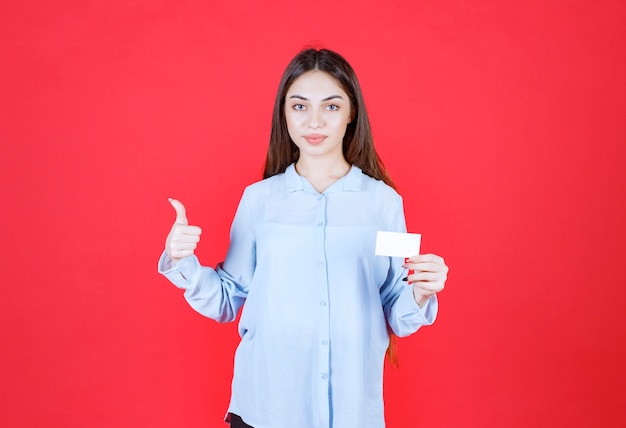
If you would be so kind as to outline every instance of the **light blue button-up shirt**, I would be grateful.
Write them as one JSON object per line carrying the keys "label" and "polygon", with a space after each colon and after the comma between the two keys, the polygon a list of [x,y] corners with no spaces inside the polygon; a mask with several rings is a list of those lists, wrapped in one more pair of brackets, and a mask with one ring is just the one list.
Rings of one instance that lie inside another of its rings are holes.
{"label": "light blue button-up shirt", "polygon": [[246,423],[256,428],[384,428],[383,393],[382,389],[384,355],[389,342],[387,322],[397,336],[406,336],[435,321],[438,300],[433,296],[421,310],[413,297],[412,287],[402,280],[406,273],[402,258],[374,256],[377,230],[406,232],[402,198],[389,186],[366,175],[356,166],[321,194],[290,165],[285,172],[251,185],[245,189],[231,227],[230,244],[225,261],[214,269],[200,265],[196,256],[185,257],[175,267],[164,253],[159,262],[159,271],[178,287],[185,290],[185,298],[196,311],[220,322],[233,321],[243,305],[239,326],[241,341],[236,352],[230,405],[228,411],[240,415]]}

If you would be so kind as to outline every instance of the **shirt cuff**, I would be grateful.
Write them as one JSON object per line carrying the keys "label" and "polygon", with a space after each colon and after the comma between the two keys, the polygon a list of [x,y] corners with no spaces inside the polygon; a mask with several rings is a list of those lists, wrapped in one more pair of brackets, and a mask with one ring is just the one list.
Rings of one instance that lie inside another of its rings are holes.
{"label": "shirt cuff", "polygon": [[438,300],[436,295],[434,295],[429,298],[424,306],[420,308],[418,307],[419,312],[421,313],[424,319],[428,325],[432,324],[435,321],[438,310]]}
{"label": "shirt cuff", "polygon": [[436,318],[438,310],[438,301],[436,295],[431,296],[424,305],[423,307],[419,307],[415,299],[412,286],[408,285],[400,297],[399,301],[396,303],[401,306],[398,307],[399,311],[398,313],[405,314],[405,317],[412,318],[414,317],[416,324],[421,325],[429,325],[433,324]]}
{"label": "shirt cuff", "polygon": [[183,258],[176,264],[168,257],[165,250],[161,256],[158,263],[158,272],[163,275],[177,287],[182,289],[186,289],[190,288],[191,280],[193,276],[200,266],[197,257],[193,255]]}

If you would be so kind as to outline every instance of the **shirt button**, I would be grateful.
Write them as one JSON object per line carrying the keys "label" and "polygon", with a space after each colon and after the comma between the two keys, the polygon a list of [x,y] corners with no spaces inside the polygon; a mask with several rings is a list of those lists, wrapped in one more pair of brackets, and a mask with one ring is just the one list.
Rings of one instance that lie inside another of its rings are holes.
{"label": "shirt button", "polygon": [[321,378],[325,380],[328,378],[328,375],[324,373],[325,374],[322,374]]}
{"label": "shirt button", "polygon": [[320,227],[324,225],[324,223],[322,222],[318,222],[317,225],[318,226]]}
{"label": "shirt button", "polygon": [[320,261],[318,262],[318,266],[322,267],[324,264],[324,262]]}
{"label": "shirt button", "polygon": [[328,343],[328,341],[326,340],[322,340],[322,345],[327,345]]}
{"label": "shirt button", "polygon": [[322,300],[321,302],[320,300],[320,305],[322,306],[326,306],[327,302],[326,304],[326,301]]}

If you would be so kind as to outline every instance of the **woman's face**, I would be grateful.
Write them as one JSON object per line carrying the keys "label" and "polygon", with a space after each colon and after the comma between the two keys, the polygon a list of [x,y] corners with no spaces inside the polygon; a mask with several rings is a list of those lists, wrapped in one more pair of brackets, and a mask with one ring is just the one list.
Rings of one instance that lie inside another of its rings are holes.
{"label": "woman's face", "polygon": [[285,117],[289,134],[292,140],[300,150],[300,159],[311,157],[343,160],[342,143],[346,128],[352,117],[350,99],[337,81],[327,73],[318,70],[314,70],[303,74],[294,81],[287,92],[285,99]]}

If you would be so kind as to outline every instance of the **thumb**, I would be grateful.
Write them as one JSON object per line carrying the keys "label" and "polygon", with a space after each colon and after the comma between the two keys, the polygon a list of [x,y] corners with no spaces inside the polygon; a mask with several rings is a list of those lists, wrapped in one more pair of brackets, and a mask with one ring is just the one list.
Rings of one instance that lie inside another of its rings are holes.
{"label": "thumb", "polygon": [[184,205],[179,201],[175,199],[169,198],[169,201],[171,205],[172,205],[176,212],[176,217],[175,224],[188,225],[188,221],[186,215],[186,211]]}

